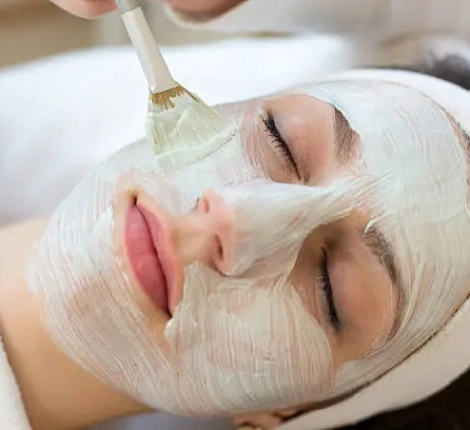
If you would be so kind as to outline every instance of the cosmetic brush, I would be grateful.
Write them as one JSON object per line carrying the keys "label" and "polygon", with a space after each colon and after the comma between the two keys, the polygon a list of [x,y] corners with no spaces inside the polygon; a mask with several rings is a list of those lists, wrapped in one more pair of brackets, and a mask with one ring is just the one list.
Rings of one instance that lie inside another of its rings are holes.
{"label": "cosmetic brush", "polygon": [[233,124],[205,103],[197,96],[186,89],[175,81],[163,57],[149,26],[138,0],[116,0],[116,4],[131,41],[137,54],[149,86],[149,95],[146,127],[147,137],[158,155],[170,150],[188,151],[188,144],[192,147],[203,145],[207,148],[217,149],[215,143],[222,144],[232,137],[235,132]]}

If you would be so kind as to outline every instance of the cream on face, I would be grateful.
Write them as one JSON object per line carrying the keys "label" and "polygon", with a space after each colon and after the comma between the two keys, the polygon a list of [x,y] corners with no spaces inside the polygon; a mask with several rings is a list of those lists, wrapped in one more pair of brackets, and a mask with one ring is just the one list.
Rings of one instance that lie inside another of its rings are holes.
{"label": "cream on face", "polygon": [[[58,209],[29,269],[29,283],[38,296],[50,333],[67,354],[106,381],[154,408],[182,414],[212,415],[250,409],[274,408],[321,400],[357,387],[389,369],[425,341],[463,298],[461,291],[441,297],[447,285],[461,282],[467,273],[462,263],[470,252],[461,239],[467,235],[465,156],[450,120],[436,104],[416,91],[383,82],[322,82],[299,92],[316,97],[294,96],[289,114],[283,115],[282,99],[265,101],[264,108],[274,111],[278,127],[289,143],[297,171],[284,159],[263,128],[263,103],[227,108],[239,130],[234,138],[188,163],[178,170],[169,151],[156,162],[145,142],[128,147],[85,178]],[[162,224],[164,248],[172,255],[177,301],[171,305],[171,319],[147,299],[130,269],[122,239],[127,211],[136,197]],[[222,257],[203,251],[189,256],[181,252],[182,226],[203,225],[221,243]],[[399,270],[399,288],[392,286],[389,275],[365,243],[373,234],[387,243],[395,256],[393,263]],[[351,157],[340,160],[334,143],[335,105],[355,131],[343,136],[351,146]],[[206,189],[212,189],[229,219],[222,238],[201,206],[211,201],[204,197]],[[326,252],[331,293],[323,291],[324,273],[317,269]],[[397,312],[397,295],[403,299],[395,337],[387,343]],[[328,310],[333,300],[343,327],[334,327]],[[291,107],[305,102],[316,113],[306,118],[307,109]],[[364,302],[375,320],[364,322]],[[441,314],[431,308],[442,301]],[[303,127],[316,133],[298,133]],[[441,249],[450,250],[443,258]]]}

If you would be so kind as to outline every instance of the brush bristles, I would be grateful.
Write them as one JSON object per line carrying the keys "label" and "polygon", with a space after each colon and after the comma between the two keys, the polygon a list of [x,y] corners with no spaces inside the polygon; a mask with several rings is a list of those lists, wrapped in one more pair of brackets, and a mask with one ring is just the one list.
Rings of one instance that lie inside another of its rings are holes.
{"label": "brush bristles", "polygon": [[199,101],[196,97],[184,88],[179,85],[175,87],[160,93],[150,93],[150,100],[154,106],[155,111],[159,112],[170,109],[175,107],[175,101],[177,98],[186,94],[192,98],[196,101]]}
{"label": "brush bristles", "polygon": [[180,86],[158,94],[151,94],[149,102],[147,129],[148,139],[158,156],[159,167],[176,168],[189,164],[203,157],[216,150],[227,141],[232,138],[235,133],[235,128],[233,124],[190,92]]}

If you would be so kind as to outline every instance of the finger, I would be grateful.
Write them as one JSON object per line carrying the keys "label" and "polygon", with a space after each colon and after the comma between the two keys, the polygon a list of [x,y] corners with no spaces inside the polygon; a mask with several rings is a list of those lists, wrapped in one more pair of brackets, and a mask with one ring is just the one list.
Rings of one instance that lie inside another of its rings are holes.
{"label": "finger", "polygon": [[227,11],[245,0],[162,0],[177,10],[185,13],[198,14],[204,14],[213,15],[220,14]]}
{"label": "finger", "polygon": [[284,418],[293,416],[299,412],[299,410],[295,409],[284,409],[286,410],[276,411],[276,415],[277,415]]}
{"label": "finger", "polygon": [[244,425],[237,427],[237,430],[267,430],[260,426],[254,426],[247,424],[245,425]]}
{"label": "finger", "polygon": [[95,18],[99,16],[103,15],[115,9],[116,8],[114,0],[53,0],[51,1],[70,13],[83,18]]}

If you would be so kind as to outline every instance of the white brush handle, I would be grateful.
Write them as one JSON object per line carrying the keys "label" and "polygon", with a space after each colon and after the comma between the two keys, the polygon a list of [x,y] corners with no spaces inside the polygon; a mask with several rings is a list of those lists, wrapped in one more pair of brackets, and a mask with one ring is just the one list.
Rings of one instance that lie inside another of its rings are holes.
{"label": "white brush handle", "polygon": [[122,20],[126,28],[132,43],[138,55],[141,64],[149,85],[150,91],[155,94],[174,88],[178,85],[173,78],[168,68],[146,20],[142,10],[137,0],[115,0],[121,16]]}

